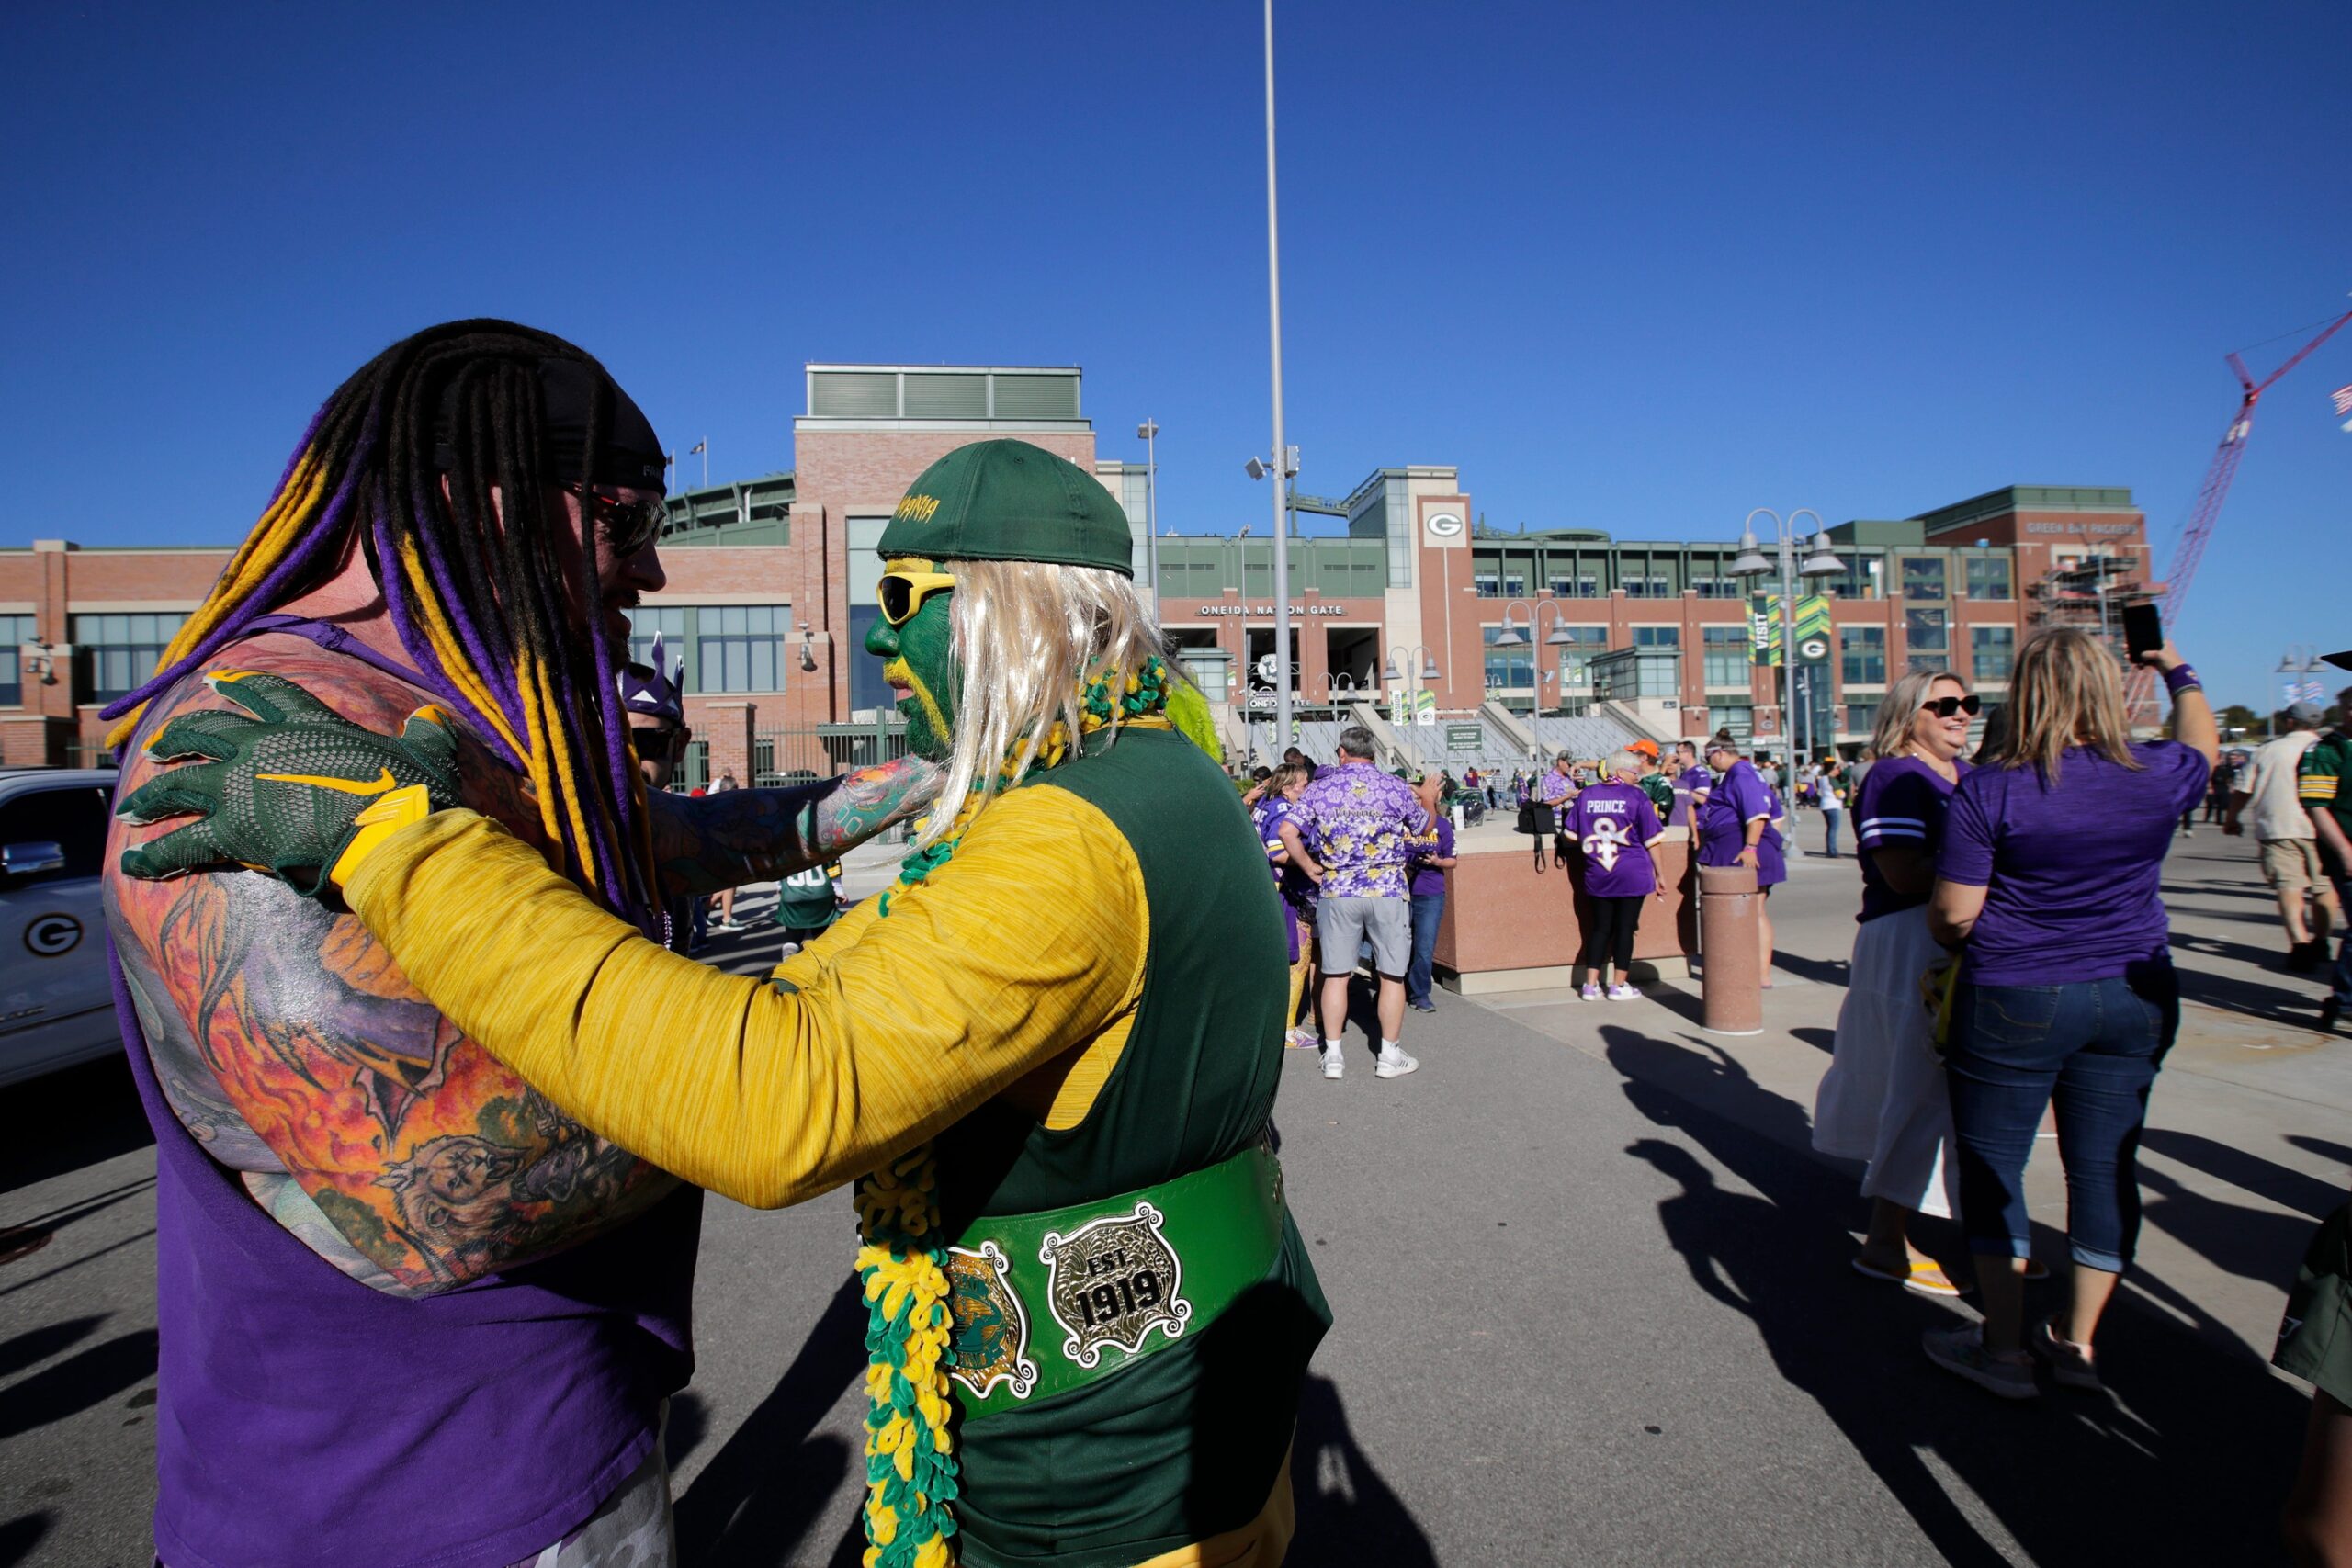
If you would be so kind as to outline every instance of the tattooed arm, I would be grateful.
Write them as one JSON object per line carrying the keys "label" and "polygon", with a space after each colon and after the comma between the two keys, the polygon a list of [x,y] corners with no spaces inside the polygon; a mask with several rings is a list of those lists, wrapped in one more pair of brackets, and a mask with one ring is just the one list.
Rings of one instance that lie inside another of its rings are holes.
{"label": "tattooed arm", "polygon": [[[168,821],[147,828],[118,822],[107,857],[106,911],[159,1080],[175,1116],[273,1218],[331,1264],[371,1287],[399,1294],[434,1293],[548,1254],[630,1220],[675,1187],[673,1179],[569,1119],[444,1017],[413,987],[356,916],[336,914],[267,876],[231,871],[140,883],[112,869],[121,850],[175,827]],[[395,679],[291,638],[260,638],[221,663],[288,675],[356,723],[391,728],[426,696]],[[468,739],[460,743],[467,801],[535,843],[537,816],[516,779]],[[140,741],[175,714],[224,705],[193,677],[152,705]],[[121,780],[126,794],[157,771],[132,749]]]}
{"label": "tattooed arm", "polygon": [[910,757],[858,771],[835,780],[788,788],[732,790],[695,798],[660,793],[651,799],[655,850],[667,897],[710,893],[756,881],[776,879],[828,861],[926,807],[937,788],[939,771],[933,764]]}

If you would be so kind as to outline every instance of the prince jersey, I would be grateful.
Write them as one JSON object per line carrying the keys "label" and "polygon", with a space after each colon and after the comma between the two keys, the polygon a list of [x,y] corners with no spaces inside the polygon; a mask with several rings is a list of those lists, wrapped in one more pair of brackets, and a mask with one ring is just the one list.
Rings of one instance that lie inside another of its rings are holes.
{"label": "prince jersey", "polygon": [[1586,889],[1594,897],[1642,897],[1655,891],[1657,875],[1646,846],[1664,831],[1652,803],[1641,786],[1614,780],[1585,788],[1566,809],[1566,830],[1577,839],[1583,852]]}

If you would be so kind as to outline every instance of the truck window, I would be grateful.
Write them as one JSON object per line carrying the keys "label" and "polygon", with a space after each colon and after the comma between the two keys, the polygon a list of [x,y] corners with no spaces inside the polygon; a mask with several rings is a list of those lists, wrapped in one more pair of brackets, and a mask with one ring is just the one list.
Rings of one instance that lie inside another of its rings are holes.
{"label": "truck window", "polygon": [[34,881],[97,876],[102,867],[111,805],[107,789],[81,784],[75,786],[26,791],[0,802],[0,846],[32,841],[52,841],[60,845],[67,861],[64,868]]}

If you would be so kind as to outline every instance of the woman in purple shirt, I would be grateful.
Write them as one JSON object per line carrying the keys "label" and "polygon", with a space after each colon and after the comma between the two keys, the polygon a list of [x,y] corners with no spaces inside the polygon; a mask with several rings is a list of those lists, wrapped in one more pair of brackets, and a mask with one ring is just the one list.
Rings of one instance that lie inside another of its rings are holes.
{"label": "woman in purple shirt", "polygon": [[[1780,812],[1779,801],[1751,763],[1743,757],[1728,729],[1721,729],[1708,742],[1707,764],[1715,776],[1696,807],[1701,866],[1748,865],[1757,870],[1758,887],[1769,897],[1770,888],[1785,879],[1786,870],[1781,837],[1772,821]],[[1773,934],[1768,903],[1759,908],[1758,924],[1764,985],[1770,987]]]}
{"label": "woman in purple shirt", "polygon": [[[2152,1081],[2177,1028],[2178,1001],[2159,881],[2179,814],[2202,796],[2219,747],[2214,717],[2194,673],[2169,645],[2143,658],[2161,671],[2173,697],[2173,739],[2132,743],[2125,716],[2121,670],[2110,649],[2092,634],[2067,628],[2039,633],[2019,650],[2012,678],[2010,738],[1999,761],[1962,778],[1952,796],[1928,917],[1938,941],[1965,949],[1946,1061],[1960,1171],[1962,1228],[1976,1260],[1984,1309],[1983,1325],[1928,1334],[1923,1347],[1935,1362],[2006,1398],[2035,1397],[2035,1355],[2066,1385],[2098,1390],[2091,1344],[2103,1309],[2132,1252],[2140,1217],[2135,1154]],[[2064,1325],[2046,1318],[2022,1332],[2022,1281],[2030,1230],[2022,1179],[2041,1114],[2054,1101],[2060,1156],[2066,1171],[2072,1290]]]}
{"label": "woman in purple shirt", "polygon": [[1917,991],[1920,976],[1946,956],[1928,931],[1927,912],[1950,796],[1970,764],[1961,760],[1979,702],[1954,673],[1913,670],[1897,680],[1880,704],[1871,746],[1877,755],[1855,801],[1862,887],[1860,920],[1835,1036],[1833,1063],[1816,1090],[1813,1147],[1832,1156],[1868,1162],[1860,1190],[1872,1203],[1868,1233],[1853,1269],[1929,1295],[1956,1296],[1959,1289],[1936,1261],[1910,1247],[1907,1227],[1915,1212],[1947,1217],[1958,1212],[1956,1161],[1949,1156],[1951,1121],[1943,1065]]}
{"label": "woman in purple shirt", "polygon": [[[1664,831],[1653,804],[1638,784],[1642,760],[1631,750],[1621,750],[1607,761],[1609,778],[1578,793],[1564,821],[1564,831],[1577,840],[1582,852],[1583,882],[1591,912],[1578,967],[1589,975],[1579,990],[1582,1000],[1632,1000],[1642,995],[1629,981],[1634,937],[1645,898],[1662,893],[1649,845]],[[1602,987],[1613,962],[1615,983]]]}

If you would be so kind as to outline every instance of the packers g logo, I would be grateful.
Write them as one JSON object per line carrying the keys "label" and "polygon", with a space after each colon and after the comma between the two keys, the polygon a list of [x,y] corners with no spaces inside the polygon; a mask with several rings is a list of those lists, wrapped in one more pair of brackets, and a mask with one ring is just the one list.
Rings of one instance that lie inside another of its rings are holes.
{"label": "packers g logo", "polygon": [[28,951],[41,956],[62,955],[77,946],[83,935],[83,926],[77,919],[61,912],[38,916],[26,926],[23,941]]}

